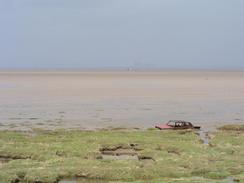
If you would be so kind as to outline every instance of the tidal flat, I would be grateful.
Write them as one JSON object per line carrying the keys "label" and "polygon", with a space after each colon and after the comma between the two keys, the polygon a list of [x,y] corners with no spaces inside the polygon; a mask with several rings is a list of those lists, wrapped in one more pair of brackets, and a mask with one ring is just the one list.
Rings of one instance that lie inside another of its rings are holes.
{"label": "tidal flat", "polygon": [[117,127],[134,128],[134,127],[146,129],[152,127],[157,123],[165,123],[170,120],[184,120],[192,122],[196,125],[201,126],[208,130],[227,124],[238,124],[244,120],[244,115],[243,111],[244,107],[244,71],[196,71],[81,71],[77,72],[73,71],[58,71],[54,72],[42,71],[15,71],[9,72],[0,71],[0,130],[27,131],[33,128],[52,129],[62,129],[72,128],[81,130],[86,129],[92,130],[104,128]]}
{"label": "tidal flat", "polygon": [[244,182],[244,136],[243,125],[234,125],[224,127],[215,132],[208,133],[209,139],[209,144],[204,144],[195,131],[162,131],[151,129],[146,130],[122,129],[89,131],[59,130],[51,131],[35,129],[32,133],[5,131],[0,131],[0,183],[13,183],[17,182],[24,183],[76,183],[89,182],[93,183],[102,182],[111,182],[115,183],[132,182],[136,183],[157,182]]}

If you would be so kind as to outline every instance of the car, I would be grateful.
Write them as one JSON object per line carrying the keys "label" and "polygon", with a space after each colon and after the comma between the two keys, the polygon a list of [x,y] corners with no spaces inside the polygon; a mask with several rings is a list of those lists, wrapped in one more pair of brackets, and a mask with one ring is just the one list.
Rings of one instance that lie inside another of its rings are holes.
{"label": "car", "polygon": [[199,126],[195,126],[190,122],[185,121],[181,120],[170,120],[167,124],[163,124],[163,125],[160,124],[155,126],[155,128],[162,130],[168,130],[172,129],[173,130],[188,129],[198,129],[202,128]]}

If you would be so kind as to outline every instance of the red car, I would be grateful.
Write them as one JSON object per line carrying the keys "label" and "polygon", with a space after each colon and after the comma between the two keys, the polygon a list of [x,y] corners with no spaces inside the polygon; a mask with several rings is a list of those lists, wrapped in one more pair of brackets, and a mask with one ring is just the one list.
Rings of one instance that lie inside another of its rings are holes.
{"label": "red car", "polygon": [[161,130],[174,129],[172,130],[183,129],[199,129],[202,127],[198,126],[193,126],[191,122],[184,121],[180,120],[171,120],[166,124],[160,125],[160,124],[155,126],[155,128],[157,128]]}

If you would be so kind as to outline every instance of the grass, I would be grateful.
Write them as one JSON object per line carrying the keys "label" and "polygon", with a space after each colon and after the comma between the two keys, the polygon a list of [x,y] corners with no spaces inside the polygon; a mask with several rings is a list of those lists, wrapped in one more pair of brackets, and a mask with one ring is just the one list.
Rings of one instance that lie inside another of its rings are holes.
{"label": "grass", "polygon": [[[37,130],[32,134],[25,134],[20,132],[0,131],[0,157],[13,159],[7,163],[0,163],[0,183],[10,183],[19,181],[25,183],[54,183],[64,177],[81,177],[87,180],[103,180],[106,182],[132,182],[136,183],[143,182],[211,182],[229,182],[224,179],[231,175],[244,183],[244,134],[242,131],[226,130],[221,130],[211,135],[211,145],[206,145],[201,142],[196,134],[192,131],[166,131],[148,130],[142,131],[138,130],[119,129],[115,130],[85,131],[47,131]],[[136,144],[137,154],[141,157],[150,157],[154,161],[142,160],[109,160],[101,159],[101,153],[99,150],[103,147],[109,147],[120,146],[129,147],[132,144]]]}
{"label": "grass", "polygon": [[231,131],[244,131],[244,125],[225,125],[219,128],[220,130]]}

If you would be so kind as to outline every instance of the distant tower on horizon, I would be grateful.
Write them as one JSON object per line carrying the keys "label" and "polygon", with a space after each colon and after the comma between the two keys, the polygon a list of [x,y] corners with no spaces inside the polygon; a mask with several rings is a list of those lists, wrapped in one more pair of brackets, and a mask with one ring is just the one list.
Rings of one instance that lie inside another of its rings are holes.
{"label": "distant tower on horizon", "polygon": [[128,67],[127,70],[128,71],[133,71],[133,68],[132,67]]}

